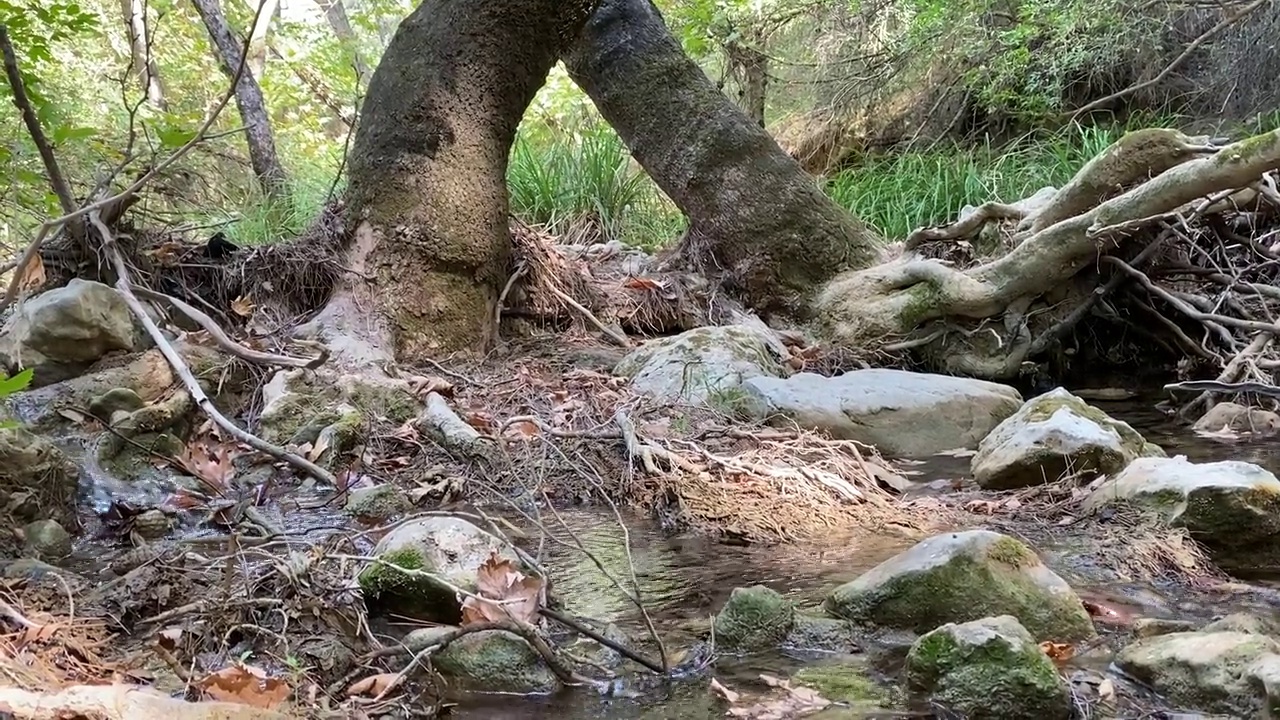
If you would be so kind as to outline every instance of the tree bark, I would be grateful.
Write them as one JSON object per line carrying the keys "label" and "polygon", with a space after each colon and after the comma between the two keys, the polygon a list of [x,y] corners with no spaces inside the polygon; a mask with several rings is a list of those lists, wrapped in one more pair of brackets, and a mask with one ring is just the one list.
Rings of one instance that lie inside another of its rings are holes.
{"label": "tree bark", "polygon": [[[286,188],[287,176],[277,156],[272,128],[261,89],[253,75],[245,69],[236,80],[235,91],[238,109],[245,132],[252,169],[265,192],[270,195],[278,194]],[[217,0],[191,0],[211,37],[221,67],[228,78],[236,78],[243,49],[231,30]]]}
{"label": "tree bark", "polygon": [[122,15],[128,35],[131,55],[131,71],[138,79],[140,85],[146,93],[148,102],[159,109],[166,109],[167,105],[158,69],[151,52],[151,39],[145,5],[142,0],[120,0]]}
{"label": "tree bark", "polygon": [[371,75],[371,71],[363,54],[360,50],[358,39],[351,25],[343,0],[316,0],[318,5],[324,12],[326,20],[338,41],[350,51],[357,76],[357,87],[363,89],[366,85]]}
{"label": "tree bark", "polygon": [[[248,67],[255,79],[262,80],[268,52],[267,38],[271,24],[279,10],[279,0],[264,0],[264,6],[257,16],[257,21],[251,30],[248,43],[249,49],[247,59]],[[258,0],[248,0],[249,9],[252,13],[257,10]]]}
{"label": "tree bark", "polygon": [[754,46],[731,40],[725,47],[727,56],[740,85],[740,104],[744,112],[757,124],[762,128],[766,126],[765,117],[768,76],[768,57]]}
{"label": "tree bark", "polygon": [[593,10],[596,0],[527,0],[517,3],[496,3],[491,0],[425,0],[399,27],[371,79],[350,156],[347,220],[350,245],[346,265],[354,271],[312,325],[346,363],[364,364],[390,358],[410,363],[451,351],[484,349],[496,338],[495,303],[508,274],[511,253],[506,176],[509,151],[522,116],[554,63]]}
{"label": "tree bark", "polygon": [[879,259],[879,239],[864,224],[834,203],[768,133],[736,107],[684,53],[650,0],[604,0],[565,59],[571,75],[627,144],[637,161],[689,218],[690,228],[672,260],[720,277],[725,287],[762,315],[781,315],[800,320],[810,317],[810,299],[823,283],[843,270],[866,267]]}

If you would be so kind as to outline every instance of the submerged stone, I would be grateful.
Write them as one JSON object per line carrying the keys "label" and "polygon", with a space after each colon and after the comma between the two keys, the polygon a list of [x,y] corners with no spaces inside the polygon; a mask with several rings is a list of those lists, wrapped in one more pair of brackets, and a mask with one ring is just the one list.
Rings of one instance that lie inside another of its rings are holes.
{"label": "submerged stone", "polygon": [[[523,638],[503,630],[490,630],[467,634],[453,641],[432,655],[432,666],[444,676],[455,681],[459,689],[474,692],[493,692],[531,694],[551,693],[559,687],[559,681],[542,658]],[[411,652],[418,652],[437,642],[440,637],[456,630],[455,627],[444,626],[414,630],[403,641]]]}
{"label": "submerged stone", "polygon": [[945,710],[971,720],[1066,720],[1073,712],[1067,687],[1051,660],[1040,649],[1031,634],[1013,617],[1005,615],[956,624],[949,623],[920,637],[912,647],[907,657],[906,676],[909,693]]}
{"label": "submerged stone", "polygon": [[978,484],[987,489],[1010,489],[1052,482],[1070,473],[1109,474],[1118,472],[1138,457],[1163,456],[1163,450],[1149,443],[1128,424],[1113,419],[1061,387],[1028,401],[1015,413],[997,426],[980,444],[971,462],[971,469]]}
{"label": "submerged stone", "polygon": [[997,615],[1012,615],[1038,639],[1069,642],[1096,637],[1096,631],[1079,597],[1063,579],[1048,569],[1031,549],[1018,540],[992,531],[976,530],[933,536],[834,590],[823,605],[829,614],[857,623],[924,633],[948,622],[964,622]]}

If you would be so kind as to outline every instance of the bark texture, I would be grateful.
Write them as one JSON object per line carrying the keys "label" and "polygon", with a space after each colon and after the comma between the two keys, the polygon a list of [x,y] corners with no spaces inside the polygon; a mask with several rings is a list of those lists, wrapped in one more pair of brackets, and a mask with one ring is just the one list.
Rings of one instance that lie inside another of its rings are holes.
{"label": "bark texture", "polygon": [[763,315],[779,314],[802,320],[810,316],[809,300],[824,282],[844,270],[867,267],[879,259],[879,239],[861,222],[830,200],[795,160],[786,154],[766,131],[734,105],[684,53],[650,0],[604,0],[565,59],[569,72],[627,144],[636,160],[690,219],[690,228],[673,259],[719,277],[727,288]]}
{"label": "bark texture", "polygon": [[[245,132],[252,169],[267,194],[274,194],[284,189],[287,177],[277,155],[272,128],[261,89],[251,72],[246,68],[239,76],[235,88],[237,105]],[[243,51],[241,44],[234,36],[217,0],[191,0],[211,37],[221,67],[228,78],[235,78]]]}
{"label": "bark texture", "polygon": [[496,337],[495,309],[498,294],[507,276],[511,251],[505,178],[509,151],[522,115],[558,57],[594,9],[594,0],[528,0],[518,3],[496,3],[489,0],[426,0],[401,23],[370,82],[350,157],[347,225],[352,234],[348,266],[361,272],[340,290],[319,320],[338,328],[359,326],[363,346],[381,348],[396,359],[409,362],[456,350],[482,348]]}
{"label": "bark texture", "polygon": [[131,71],[137,79],[141,88],[146,92],[148,102],[159,109],[166,109],[166,102],[158,68],[151,53],[150,43],[151,39],[145,5],[142,0],[120,0],[121,11],[130,43],[131,61]]}

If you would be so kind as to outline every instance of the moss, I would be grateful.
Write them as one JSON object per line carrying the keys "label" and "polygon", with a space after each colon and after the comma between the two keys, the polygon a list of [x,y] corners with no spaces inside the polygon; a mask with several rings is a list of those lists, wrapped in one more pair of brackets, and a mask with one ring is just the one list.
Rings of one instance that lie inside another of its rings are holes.
{"label": "moss", "polygon": [[783,643],[786,647],[810,652],[855,653],[860,650],[854,627],[846,621],[825,617],[818,617],[796,613],[793,622],[793,626]]}
{"label": "moss", "polygon": [[1038,556],[1026,545],[1012,538],[1006,536],[996,540],[986,550],[987,557],[1016,569],[1021,570],[1040,564]]}
{"label": "moss", "polygon": [[834,702],[859,703],[887,703],[890,699],[890,693],[867,676],[865,669],[858,664],[824,664],[802,668],[794,676],[795,680],[818,691],[823,697]]}
{"label": "moss", "polygon": [[478,691],[532,693],[541,693],[553,691],[559,684],[540,656],[521,638],[508,632],[492,630],[467,635],[449,644],[432,658],[433,666],[447,677],[455,678],[465,689]]}
{"label": "moss", "polygon": [[779,646],[791,631],[794,623],[795,609],[792,603],[775,591],[763,586],[756,586],[748,588],[734,588],[725,606],[715,618],[714,633],[717,645],[732,649],[751,651],[765,650]]}
{"label": "moss", "polygon": [[1254,156],[1275,151],[1277,145],[1280,145],[1280,129],[1247,138],[1235,143],[1231,150],[1219,152],[1214,158],[1214,162],[1221,166],[1239,162],[1246,162],[1251,160]]}
{"label": "moss", "polygon": [[943,294],[936,284],[930,281],[923,281],[912,286],[907,290],[908,298],[907,304],[903,306],[898,315],[901,328],[905,331],[918,327],[922,322],[935,316],[944,302]]}
{"label": "moss", "polygon": [[1036,638],[1069,641],[1096,637],[1096,630],[1075,594],[1050,595],[1024,572],[1031,567],[1028,556],[1006,545],[998,554],[1022,564],[980,562],[960,554],[945,564],[918,572],[905,574],[867,592],[836,590],[824,605],[827,612],[856,623],[870,623],[922,633],[949,622],[962,622],[1006,614],[1015,616]]}

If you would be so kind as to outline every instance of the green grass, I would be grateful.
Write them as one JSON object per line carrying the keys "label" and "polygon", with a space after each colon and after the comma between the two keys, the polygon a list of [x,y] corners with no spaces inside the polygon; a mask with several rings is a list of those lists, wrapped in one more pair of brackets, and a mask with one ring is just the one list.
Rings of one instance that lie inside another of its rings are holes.
{"label": "green grass", "polygon": [[843,171],[827,180],[824,188],[835,201],[855,212],[887,238],[903,238],[916,228],[953,220],[962,207],[990,201],[1015,202],[1046,186],[1061,187],[1087,162],[1121,136],[1126,128],[1073,126],[1052,136],[1028,137],[1005,147],[949,145],[925,151],[913,151],[868,159],[863,165]]}

